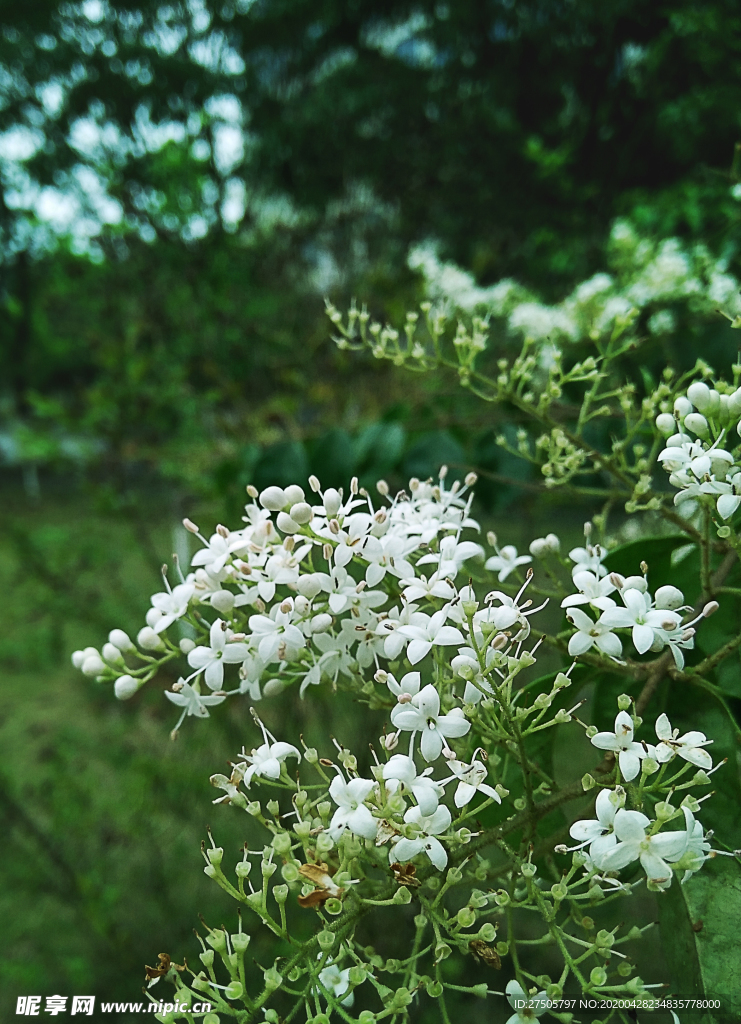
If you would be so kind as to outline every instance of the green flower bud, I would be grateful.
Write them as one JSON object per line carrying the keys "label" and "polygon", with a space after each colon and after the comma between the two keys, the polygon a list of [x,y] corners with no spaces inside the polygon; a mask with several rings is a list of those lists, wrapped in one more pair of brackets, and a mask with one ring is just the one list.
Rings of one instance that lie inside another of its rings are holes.
{"label": "green flower bud", "polygon": [[209,949],[204,951],[200,954],[200,958],[202,963],[207,969],[213,966],[215,954],[213,949]]}
{"label": "green flower bud", "polygon": [[485,982],[476,985],[472,987],[472,994],[480,998],[485,999],[488,993],[488,986]]}
{"label": "green flower bud", "polygon": [[633,970],[633,966],[627,961],[621,961],[617,968],[618,973],[622,977],[629,977]]}
{"label": "green flower bud", "polygon": [[285,903],[288,897],[289,889],[287,885],[283,884],[278,884],[273,887],[273,896],[277,903]]}
{"label": "green flower bud", "polygon": [[334,848],[334,843],[331,837],[324,831],[317,836],[316,847],[318,853],[325,854]]}
{"label": "green flower bud", "polygon": [[283,978],[274,967],[264,972],[264,980],[265,988],[269,991],[277,990],[283,982]]}
{"label": "green flower bud", "polygon": [[463,928],[468,928],[472,927],[476,920],[476,911],[469,907],[463,907],[457,912],[456,919],[459,925]]}
{"label": "green flower bud", "polygon": [[356,986],[362,984],[366,978],[366,971],[364,967],[360,965],[355,965],[350,968],[349,975],[349,981],[352,986]]}
{"label": "green flower bud", "polygon": [[268,801],[267,808],[269,813],[274,817],[278,815],[280,811],[280,807],[279,802],[273,799]]}
{"label": "green flower bud", "polygon": [[206,853],[211,864],[216,867],[220,867],[223,857],[223,848],[217,847],[207,849]]}
{"label": "green flower bud", "polygon": [[317,934],[317,940],[322,950],[325,951],[331,949],[336,940],[336,935],[334,932],[324,929]]}
{"label": "green flower bud", "polygon": [[397,905],[406,905],[410,903],[412,898],[411,892],[409,890],[407,886],[400,886],[393,895],[393,903]]}
{"label": "green flower bud", "polygon": [[594,967],[590,973],[590,981],[592,985],[600,987],[605,985],[607,981],[607,973],[603,967]]}
{"label": "green flower bud", "polygon": [[478,934],[478,938],[482,941],[489,943],[493,942],[495,940],[497,932],[495,926],[490,922],[485,922],[481,927]]}
{"label": "green flower bud", "polygon": [[277,869],[277,865],[273,862],[263,859],[261,862],[261,871],[264,878],[270,878],[274,873]]}
{"label": "green flower bud", "polygon": [[283,856],[287,855],[291,849],[291,838],[289,834],[284,832],[274,834],[271,844],[272,848],[279,854]]}
{"label": "green flower bud", "polygon": [[452,951],[451,947],[446,942],[438,942],[434,949],[435,959],[438,962],[447,958],[451,955]]}
{"label": "green flower bud", "polygon": [[220,929],[214,929],[207,934],[206,941],[214,950],[220,954],[226,952],[227,946],[225,930]]}
{"label": "green flower bud", "polygon": [[232,946],[237,953],[243,954],[247,949],[251,939],[250,935],[242,932],[232,934],[231,937]]}
{"label": "green flower bud", "polygon": [[282,866],[281,871],[282,876],[288,884],[294,883],[299,879],[300,875],[297,865],[293,862],[287,862]]}
{"label": "green flower bud", "polygon": [[409,1005],[412,1001],[412,996],[408,988],[403,986],[398,988],[394,994],[392,1001],[392,1006],[397,1009],[401,1009]]}
{"label": "green flower bud", "polygon": [[503,889],[498,889],[494,896],[494,900],[497,905],[501,907],[506,907],[511,901],[509,893]]}
{"label": "green flower bud", "polygon": [[436,981],[431,981],[427,986],[427,993],[430,997],[434,998],[438,998],[442,995],[444,990],[443,986],[440,982]]}
{"label": "green flower bud", "polygon": [[596,781],[590,773],[586,773],[582,778],[581,783],[584,791],[588,791],[592,789],[596,785]]}
{"label": "green flower bud", "polygon": [[414,917],[414,923],[416,929],[421,929],[425,928],[428,922],[427,917],[423,914],[419,914]]}
{"label": "green flower bud", "polygon": [[243,985],[237,980],[231,982],[227,985],[224,993],[227,1000],[238,1000],[243,994]]}

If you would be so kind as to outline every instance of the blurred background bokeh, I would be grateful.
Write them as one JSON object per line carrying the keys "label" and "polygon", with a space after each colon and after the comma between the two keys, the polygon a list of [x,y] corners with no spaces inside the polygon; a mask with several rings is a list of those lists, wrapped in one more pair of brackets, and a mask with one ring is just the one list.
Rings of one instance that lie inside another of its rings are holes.
{"label": "blurred background bokeh", "polygon": [[[123,706],[68,665],[72,649],[101,642],[114,625],[136,632],[164,561],[185,544],[178,524],[185,513],[208,527],[238,517],[246,485],[288,484],[315,472],[326,485],[430,475],[444,462],[481,471],[478,516],[510,543],[523,544],[545,526],[575,537],[590,510],[542,493],[526,465],[496,445],[500,413],[465,398],[452,380],[417,378],[334,347],[322,300],[365,302],[379,320],[397,319],[424,297],[426,284],[409,252],[426,243],[484,287],[512,278],[551,304],[607,265],[612,228],[618,217],[646,238],[699,245],[738,279],[741,235],[741,9],[730,0],[606,0],[469,0],[405,3],[394,0],[194,0],[170,3],[33,0],[0,8],[0,584],[3,592],[0,817],[2,823],[0,992],[137,998],[144,960],[191,950],[199,910],[215,922],[231,908],[201,873],[199,843],[209,822],[227,849],[244,841],[244,821],[210,804],[208,777],[249,738],[247,706],[237,706],[169,742],[170,708],[155,688]],[[687,317],[679,310],[676,333],[652,336],[643,351],[644,370],[703,356],[722,369],[735,357],[734,336],[720,316]],[[289,711],[307,734],[323,714],[350,730],[346,706],[319,698]]]}

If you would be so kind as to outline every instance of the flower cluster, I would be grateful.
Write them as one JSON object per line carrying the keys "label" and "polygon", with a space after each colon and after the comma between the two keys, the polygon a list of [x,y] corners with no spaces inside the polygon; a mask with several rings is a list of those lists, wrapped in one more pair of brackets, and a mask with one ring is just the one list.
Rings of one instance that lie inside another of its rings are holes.
{"label": "flower cluster", "polygon": [[673,503],[680,506],[686,502],[697,502],[714,507],[722,521],[730,520],[741,503],[741,447],[733,442],[733,433],[741,433],[741,388],[734,389],[721,380],[712,388],[702,381],[694,381],[685,393],[675,398],[672,411],[661,411],[656,420],[656,425],[666,438],[666,445],[658,457],[669,476],[669,481],[677,490]]}
{"label": "flower cluster", "polygon": [[[665,714],[655,721],[656,744],[633,738],[640,721],[628,696],[621,697],[614,732],[599,732],[576,717],[583,700],[568,698],[574,670],[581,662],[629,674],[646,663],[624,660],[625,642],[644,658],[669,650],[678,673],[694,640],[694,626],[718,605],[707,601],[698,616],[675,585],[649,590],[647,564],[636,577],[609,571],[609,553],[586,524],[584,545],[563,554],[556,534],[534,539],[526,556],[489,532],[483,545],[472,512],[474,474],[449,485],[445,467],[437,481],[413,480],[396,496],[379,480],[375,499],[353,479],[346,494],[310,478],[308,493],[298,485],[249,491],[242,527],[205,536],[187,519],[184,526],[200,541],[188,572],[156,594],[135,642],[115,628],[103,648],[75,652],[73,662],[86,676],[112,682],[117,698],[130,698],[166,664],[179,661],[183,671],[165,695],[185,716],[203,717],[230,697],[285,700],[292,685],[303,698],[320,685],[346,688],[367,704],[373,726],[370,761],[335,742],[336,753],[273,735],[253,710],[262,738],[210,779],[219,794],[213,802],[246,812],[267,836],[262,850],[247,850],[228,878],[220,846],[204,850],[206,873],[289,948],[288,965],[264,970],[262,1003],[246,995],[243,959],[250,935],[210,929],[201,959],[206,968],[187,985],[181,968],[167,973],[183,1001],[207,992],[219,1012],[234,1016],[229,1000],[242,1000],[251,1014],[257,1005],[272,1022],[271,992],[309,993],[313,1024],[323,1024],[330,1013],[369,1024],[370,1016],[348,1017],[360,984],[374,989],[386,1013],[401,1012],[419,990],[441,999],[446,987],[439,965],[455,949],[495,968],[516,942],[512,911],[535,908],[565,942],[578,941],[558,912],[631,893],[638,881],[621,881],[617,874],[638,860],[654,891],[687,879],[716,853],[696,816],[701,802],[690,793],[715,771],[704,733],[674,730]],[[537,825],[549,810],[598,783],[595,817],[572,824],[572,864],[548,890],[533,856]],[[505,994],[529,1003],[513,1021],[559,995],[571,974],[584,989],[647,997],[643,983],[621,964],[610,974],[599,959],[588,984],[568,954],[560,981],[542,981],[518,960]],[[563,725],[583,729],[605,758],[572,792],[561,789],[534,752],[545,731]],[[355,923],[366,911],[416,903],[414,952],[407,961],[383,960],[355,939]],[[570,628],[556,637],[536,631],[533,593],[558,597]],[[574,660],[566,671],[541,681],[533,671],[542,643]],[[318,913],[316,939],[301,943],[291,931],[294,915]],[[606,941],[587,932],[579,942],[597,955]],[[231,978],[221,986],[213,970],[215,950]],[[390,987],[378,980],[379,963],[395,977]],[[484,983],[469,990],[483,997],[493,992]],[[430,955],[434,977],[422,969]],[[483,856],[493,845],[499,860]],[[686,790],[678,807],[670,800]]]}

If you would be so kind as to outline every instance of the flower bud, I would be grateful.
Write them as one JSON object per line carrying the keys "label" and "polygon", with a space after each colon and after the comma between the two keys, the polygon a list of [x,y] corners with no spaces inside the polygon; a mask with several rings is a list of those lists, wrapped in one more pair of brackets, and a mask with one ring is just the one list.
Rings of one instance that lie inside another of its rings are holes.
{"label": "flower bud", "polygon": [[619,710],[623,711],[627,710],[631,707],[633,698],[627,694],[622,694],[617,697],[617,702]]}
{"label": "flower bud", "polygon": [[704,416],[698,413],[691,413],[685,419],[684,424],[685,428],[691,431],[699,437],[705,439],[709,437],[709,428],[707,420]]}
{"label": "flower bud", "polygon": [[311,601],[321,590],[321,579],[319,574],[307,573],[300,576],[297,582],[297,589],[300,594]]}
{"label": "flower bud", "polygon": [[468,928],[472,927],[476,920],[476,912],[470,907],[466,906],[459,910],[456,916],[457,923],[463,928]]}
{"label": "flower bud", "polygon": [[478,938],[482,941],[489,943],[493,942],[496,939],[497,931],[494,925],[490,922],[485,922],[478,931]]}
{"label": "flower bud", "polygon": [[650,757],[646,757],[642,759],[641,768],[642,773],[646,775],[651,775],[658,771],[660,766],[658,761]]}
{"label": "flower bud", "polygon": [[311,505],[302,501],[291,506],[290,511],[290,515],[292,520],[301,525],[309,523],[312,519],[314,514]]}
{"label": "flower bud", "polygon": [[104,661],[117,665],[121,665],[124,661],[123,656],[119,648],[107,641],[102,648],[102,657]]}
{"label": "flower bud", "polygon": [[704,382],[695,382],[688,387],[687,394],[687,398],[700,413],[703,413],[710,409],[712,402],[710,389]]}
{"label": "flower bud", "polygon": [[165,650],[165,644],[157,633],[149,626],[145,626],[139,632],[137,636],[137,644],[142,648],[146,650],[157,651]]}
{"label": "flower bud", "polygon": [[283,681],[279,678],[272,678],[264,684],[263,691],[263,696],[268,697],[276,696],[283,692],[285,685]]}
{"label": "flower bud", "polygon": [[402,885],[395,891],[393,898],[393,903],[396,905],[406,905],[410,903],[412,898],[411,893],[407,886]]}
{"label": "flower bud", "polygon": [[606,984],[607,978],[607,972],[602,967],[594,967],[590,974],[590,981],[593,986],[602,986]]}
{"label": "flower bud", "polygon": [[235,595],[227,590],[222,589],[215,592],[211,595],[211,606],[221,613],[225,615],[229,616],[233,610],[235,602]]}
{"label": "flower bud", "polygon": [[127,634],[127,633],[120,629],[112,629],[108,637],[109,642],[121,652],[126,652],[135,650],[135,646]]}
{"label": "flower bud", "polygon": [[502,907],[506,907],[511,901],[509,894],[506,890],[502,889],[498,889],[494,896],[494,901],[498,906]]}
{"label": "flower bud", "polygon": [[287,503],[286,494],[282,488],[275,486],[271,486],[262,491],[259,496],[259,501],[262,507],[270,511],[279,511],[284,508]]}
{"label": "flower bud", "polygon": [[126,674],[119,677],[114,684],[114,695],[120,700],[125,700],[131,698],[139,689],[141,682],[130,675]]}
{"label": "flower bud", "polygon": [[276,523],[277,528],[283,533],[291,535],[297,533],[300,528],[299,524],[286,512],[280,511],[277,516]]}
{"label": "flower bud", "polygon": [[274,835],[271,844],[272,848],[279,854],[283,856],[287,855],[291,849],[291,838],[288,833],[282,832]]}
{"label": "flower bud", "polygon": [[243,955],[246,951],[250,942],[251,937],[247,934],[242,932],[234,933],[230,936],[233,948],[239,954]]}
{"label": "flower bud", "polygon": [[82,673],[88,677],[95,677],[104,672],[106,667],[97,651],[96,653],[87,656],[81,666]]}
{"label": "flower bud", "polygon": [[675,429],[676,422],[673,416],[669,413],[662,413],[657,416],[655,421],[657,429],[665,436],[669,436]]}
{"label": "flower bud", "polygon": [[235,872],[238,878],[242,879],[248,877],[252,868],[252,864],[249,860],[238,862],[235,867]]}
{"label": "flower bud", "polygon": [[434,951],[436,961],[438,962],[447,958],[451,955],[452,951],[451,946],[444,942],[440,942],[436,944]]}
{"label": "flower bud", "polygon": [[194,641],[190,638],[185,638],[181,639],[178,646],[182,653],[186,655],[195,649],[196,645]]}
{"label": "flower bud", "polygon": [[331,615],[327,613],[321,613],[314,616],[311,620],[310,624],[312,633],[315,634],[324,632],[329,629],[332,625],[333,620]]}
{"label": "flower bud", "polygon": [[684,604],[684,596],[681,590],[671,585],[666,585],[659,588],[655,594],[655,607],[659,609],[676,610]]}
{"label": "flower bud", "polygon": [[690,400],[684,396],[680,396],[675,399],[674,406],[674,410],[678,415],[680,419],[684,419],[689,414],[693,412],[693,406]]}
{"label": "flower bud", "polygon": [[590,773],[586,773],[582,778],[582,787],[584,791],[588,791],[592,789],[597,784],[595,779]]}
{"label": "flower bud", "polygon": [[294,883],[299,879],[300,875],[298,868],[295,863],[288,862],[281,868],[281,874],[285,881],[290,884]]}
{"label": "flower bud", "polygon": [[333,488],[329,488],[324,492],[323,499],[324,508],[327,516],[332,517],[336,515],[340,509],[342,504],[342,498],[338,491]]}

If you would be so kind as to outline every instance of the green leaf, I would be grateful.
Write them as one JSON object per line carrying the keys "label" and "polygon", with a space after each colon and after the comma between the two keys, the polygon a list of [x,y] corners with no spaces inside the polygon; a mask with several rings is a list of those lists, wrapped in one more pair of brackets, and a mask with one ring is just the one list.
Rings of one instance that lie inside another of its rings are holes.
{"label": "green leaf", "polygon": [[658,903],[663,948],[669,964],[674,995],[693,998],[720,1000],[722,1009],[691,1018],[699,1024],[728,1024],[741,1018],[741,971],[739,967],[738,925],[741,918],[741,866],[731,858],[719,857],[706,863],[701,870],[681,886],[675,878],[669,890],[659,896]]}
{"label": "green leaf", "polygon": [[603,562],[609,571],[621,573],[626,576],[641,574],[640,562],[645,561],[649,568],[649,585],[652,592],[662,585],[671,584],[682,589],[682,584],[676,580],[681,576],[696,580],[696,576],[683,571],[686,559],[682,559],[678,565],[672,565],[672,553],[688,544],[686,535],[679,534],[665,537],[644,538],[624,544],[610,551]]}

